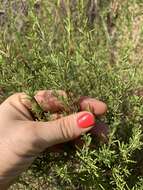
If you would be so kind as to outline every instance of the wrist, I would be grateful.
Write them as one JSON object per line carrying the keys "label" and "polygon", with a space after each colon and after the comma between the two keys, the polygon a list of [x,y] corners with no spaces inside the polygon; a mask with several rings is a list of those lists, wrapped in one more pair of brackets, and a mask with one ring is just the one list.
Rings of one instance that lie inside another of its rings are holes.
{"label": "wrist", "polygon": [[14,154],[12,151],[11,152],[7,146],[3,146],[1,147],[0,145],[0,156],[1,154],[0,161],[0,190],[4,190],[8,189],[11,184],[14,183],[15,179],[21,174],[24,169],[24,164],[22,164],[22,158],[20,159],[18,155]]}

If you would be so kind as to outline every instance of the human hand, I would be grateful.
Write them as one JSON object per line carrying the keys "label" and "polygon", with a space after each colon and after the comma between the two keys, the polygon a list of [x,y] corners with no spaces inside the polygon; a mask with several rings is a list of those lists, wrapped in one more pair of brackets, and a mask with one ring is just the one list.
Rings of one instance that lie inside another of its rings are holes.
{"label": "human hand", "polygon": [[[45,90],[43,91],[38,91],[36,95],[35,94],[35,99],[39,105],[43,108],[44,111],[51,112],[53,117],[55,120],[46,122],[42,122],[34,121],[31,112],[32,104],[25,93],[18,93],[11,96],[0,105],[0,170],[0,189],[3,190],[7,189],[16,178],[18,176],[29,167],[36,157],[41,152],[45,149],[54,145],[65,142],[69,141],[78,137],[82,134],[88,132],[95,124],[95,120],[94,115],[101,115],[105,113],[107,108],[105,104],[92,98],[83,98],[79,101],[79,105],[82,111],[68,116],[57,119],[59,110],[64,109],[64,105],[54,95],[52,90]],[[60,90],[56,92],[61,96],[66,97],[66,93]],[[83,111],[90,107],[92,112]]]}

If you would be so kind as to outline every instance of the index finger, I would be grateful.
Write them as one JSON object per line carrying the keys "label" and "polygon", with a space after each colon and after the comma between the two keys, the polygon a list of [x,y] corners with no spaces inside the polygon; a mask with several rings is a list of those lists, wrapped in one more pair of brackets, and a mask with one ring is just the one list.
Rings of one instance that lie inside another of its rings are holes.
{"label": "index finger", "polygon": [[80,109],[83,111],[87,111],[85,110],[90,111],[94,114],[97,115],[104,115],[102,114],[106,113],[107,109],[107,105],[103,102],[95,99],[96,98],[92,98],[85,96],[84,96],[80,98],[79,101]]}

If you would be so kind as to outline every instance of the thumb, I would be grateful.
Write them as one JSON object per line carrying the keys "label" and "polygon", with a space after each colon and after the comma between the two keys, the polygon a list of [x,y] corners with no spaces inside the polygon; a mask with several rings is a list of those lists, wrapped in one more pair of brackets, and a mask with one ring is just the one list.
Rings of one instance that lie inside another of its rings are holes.
{"label": "thumb", "polygon": [[64,117],[61,118],[57,120],[46,122],[33,122],[34,126],[35,133],[37,137],[37,140],[43,144],[43,148],[46,148],[54,145],[57,144],[69,141],[75,138],[76,138],[82,134],[85,133],[91,129],[95,124],[95,118],[93,114],[89,112],[84,111],[82,112],[81,112]]}

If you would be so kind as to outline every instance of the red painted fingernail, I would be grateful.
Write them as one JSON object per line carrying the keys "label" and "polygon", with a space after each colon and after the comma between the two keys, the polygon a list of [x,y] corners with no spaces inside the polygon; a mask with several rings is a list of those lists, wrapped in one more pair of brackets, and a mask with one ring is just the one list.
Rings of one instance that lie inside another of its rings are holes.
{"label": "red painted fingernail", "polygon": [[85,113],[82,115],[77,119],[78,125],[80,128],[87,128],[91,126],[95,125],[95,119],[93,115],[89,113]]}

